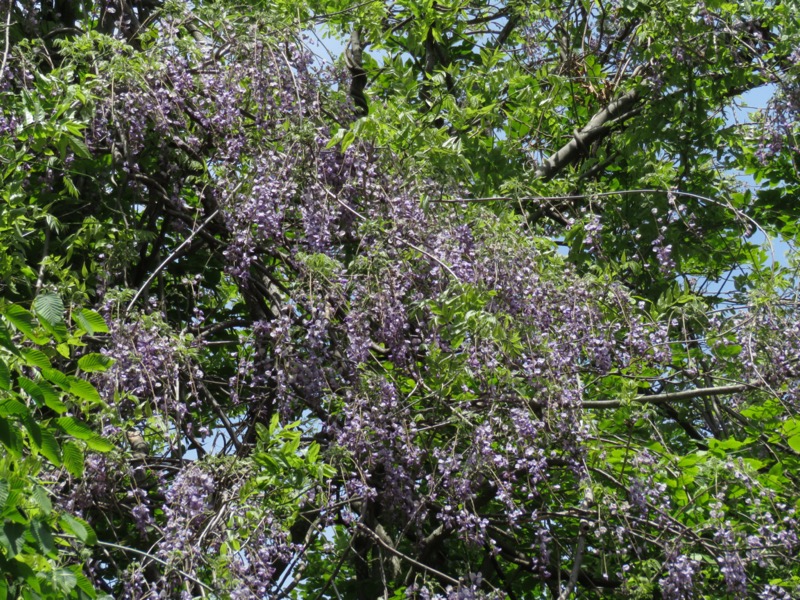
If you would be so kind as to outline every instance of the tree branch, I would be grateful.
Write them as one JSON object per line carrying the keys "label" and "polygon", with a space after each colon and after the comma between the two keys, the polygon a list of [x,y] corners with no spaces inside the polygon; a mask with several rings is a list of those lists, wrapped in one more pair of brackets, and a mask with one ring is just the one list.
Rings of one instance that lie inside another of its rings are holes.
{"label": "tree branch", "polygon": [[560,595],[558,600],[567,600],[570,596],[577,582],[580,573],[586,542],[585,530],[588,529],[588,523],[582,520],[581,525],[581,531],[577,541],[573,565],[568,582],[566,587]]}
{"label": "tree branch", "polygon": [[351,81],[349,91],[350,96],[356,108],[356,117],[359,118],[367,115],[369,111],[369,106],[364,92],[367,82],[367,74],[363,67],[363,51],[364,45],[358,28],[354,26],[348,43],[345,49],[345,63],[351,75]]}
{"label": "tree branch", "polygon": [[637,88],[627,92],[612,102],[592,117],[587,125],[575,133],[572,139],[538,166],[534,174],[538,177],[548,180],[565,167],[577,161],[588,146],[607,135],[611,130],[611,122],[625,116],[630,112],[641,98],[641,93]]}
{"label": "tree branch", "polygon": [[216,216],[220,211],[217,209],[172,252],[153,272],[139,289],[126,307],[125,313],[128,314],[135,303],[147,287],[160,272],[171,262],[180,255],[181,251],[191,242],[193,238],[209,224]]}
{"label": "tree branch", "polygon": [[356,523],[358,529],[364,532],[378,544],[390,553],[401,559],[406,561],[420,569],[424,570],[445,582],[457,586],[462,585],[458,580],[451,577],[418,561],[396,549],[385,541],[374,531],[361,523]]}
{"label": "tree branch", "polygon": [[[193,583],[214,594],[217,592],[214,588],[194,577],[188,573],[149,553],[135,548],[101,540],[97,540],[95,544],[102,546],[136,554],[158,563],[167,568],[177,573]],[[65,534],[56,533],[57,536],[65,539],[78,540],[76,536]]]}
{"label": "tree branch", "polygon": [[[755,384],[739,384],[733,385],[694,389],[655,395],[643,395],[633,398],[632,402],[647,404],[659,404],[672,401],[679,401],[712,396],[738,393],[757,388]],[[584,401],[581,407],[595,409],[618,408],[624,404],[621,400],[600,400],[598,401]]]}
{"label": "tree branch", "polygon": [[8,9],[4,26],[4,48],[2,57],[2,61],[0,64],[0,81],[4,80],[5,71],[10,47],[10,39],[11,17],[13,4],[9,1],[8,5]]}

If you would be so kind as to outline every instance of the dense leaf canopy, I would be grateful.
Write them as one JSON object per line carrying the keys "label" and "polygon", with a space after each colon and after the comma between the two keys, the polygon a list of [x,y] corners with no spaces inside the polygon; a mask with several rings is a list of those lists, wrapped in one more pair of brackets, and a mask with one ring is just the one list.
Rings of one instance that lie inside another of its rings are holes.
{"label": "dense leaf canopy", "polygon": [[[551,598],[791,598],[800,595],[800,319],[798,315],[800,8],[792,1],[584,0],[560,1],[268,0],[250,2],[153,0],[0,0],[0,560],[0,598]],[[765,98],[758,111],[742,106],[742,96]]]}

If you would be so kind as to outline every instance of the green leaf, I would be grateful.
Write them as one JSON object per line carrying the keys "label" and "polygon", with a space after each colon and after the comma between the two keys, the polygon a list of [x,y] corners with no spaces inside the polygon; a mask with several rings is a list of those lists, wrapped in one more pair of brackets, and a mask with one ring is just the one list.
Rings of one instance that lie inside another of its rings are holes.
{"label": "green leaf", "polygon": [[0,321],[0,347],[4,348],[16,356],[19,356],[19,350],[17,346],[13,341],[10,333],[4,322]]}
{"label": "green leaf", "polygon": [[59,523],[64,530],[70,533],[83,543],[87,545],[94,545],[97,541],[97,537],[91,526],[84,520],[65,513],[59,520]]}
{"label": "green leaf", "polygon": [[355,133],[351,130],[347,130],[344,134],[341,141],[341,151],[342,153],[346,152],[347,148],[355,141]]}
{"label": "green leaf", "polygon": [[23,358],[28,365],[40,368],[47,368],[51,367],[50,359],[41,351],[37,349],[27,348],[22,348],[20,351]]}
{"label": "green leaf", "polygon": [[73,417],[59,417],[56,421],[61,428],[68,434],[76,438],[84,441],[90,449],[100,452],[107,452],[113,449],[113,445],[98,435],[86,425]]}
{"label": "green leaf", "polygon": [[19,376],[18,379],[18,383],[24,392],[29,396],[39,405],[43,404],[45,399],[44,394],[36,383],[27,377]]}
{"label": "green leaf", "polygon": [[10,305],[5,308],[4,313],[7,319],[26,337],[35,343],[39,344],[43,344],[49,341],[47,337],[39,336],[35,331],[35,321],[33,315],[27,310],[17,305]]}
{"label": "green leaf", "polygon": [[714,348],[714,353],[718,356],[722,358],[733,358],[741,354],[742,350],[742,346],[737,344],[726,344]]}
{"label": "green leaf", "polygon": [[12,558],[21,552],[24,545],[24,535],[26,528],[23,524],[6,521],[0,531],[0,545],[5,551],[7,558]]}
{"label": "green leaf", "polygon": [[33,446],[37,449],[41,448],[42,440],[42,436],[41,429],[35,419],[34,419],[29,415],[21,416],[21,421],[22,421],[28,434],[30,440]]}
{"label": "green leaf", "polygon": [[47,523],[38,519],[31,520],[30,531],[36,543],[44,554],[48,555],[55,552],[55,548],[53,536],[49,526]]}
{"label": "green leaf", "polygon": [[80,566],[75,566],[73,572],[75,576],[76,580],[76,584],[78,588],[82,591],[91,599],[96,598],[96,592],[89,579],[80,571]]}
{"label": "green leaf", "polygon": [[72,476],[79,478],[83,476],[84,468],[84,454],[82,448],[74,442],[70,441],[65,441],[62,446],[63,460],[63,465]]}
{"label": "green leaf", "polygon": [[65,309],[62,300],[57,294],[51,293],[45,293],[36,297],[33,302],[33,308],[38,319],[54,328],[64,324],[64,317]]}
{"label": "green leaf", "polygon": [[800,453],[800,434],[788,438],[787,442],[792,449],[796,452]]}
{"label": "green leaf", "polygon": [[784,435],[789,436],[800,435],[800,418],[792,417],[784,420],[780,425],[780,430]]}
{"label": "green leaf", "polygon": [[75,574],[72,570],[65,568],[60,568],[53,571],[49,574],[49,578],[52,585],[64,598],[70,594],[77,584],[77,578]]}
{"label": "green leaf", "polygon": [[4,361],[0,360],[0,389],[7,391],[11,389],[11,374],[8,367]]}
{"label": "green leaf", "polygon": [[105,453],[111,451],[114,447],[112,444],[98,435],[94,436],[85,440],[84,441],[89,448],[97,452]]}
{"label": "green leaf", "polygon": [[88,353],[80,358],[78,361],[78,367],[85,372],[104,372],[115,362],[111,358],[98,353]]}
{"label": "green leaf", "polygon": [[57,467],[61,467],[61,450],[57,441],[50,430],[44,426],[41,430],[41,443],[39,449],[40,453],[52,464]]}
{"label": "green leaf", "polygon": [[18,459],[22,456],[23,446],[22,436],[17,425],[0,416],[0,443],[2,443],[13,457]]}
{"label": "green leaf", "polygon": [[59,426],[68,434],[78,439],[84,440],[97,435],[94,431],[85,424],[73,417],[61,417],[56,420]]}
{"label": "green leaf", "polygon": [[57,397],[45,396],[45,405],[51,409],[58,414],[62,414],[67,411],[69,407]]}
{"label": "green leaf", "polygon": [[307,460],[310,464],[314,464],[319,456],[320,446],[314,441],[309,447],[307,453]]}
{"label": "green leaf", "polygon": [[102,404],[102,400],[96,389],[92,384],[85,380],[70,376],[68,376],[68,380],[70,388],[70,392],[79,398],[98,404]]}
{"label": "green leaf", "polygon": [[7,480],[3,478],[0,478],[0,511],[1,513],[3,508],[4,508],[9,495],[9,485]]}
{"label": "green leaf", "polygon": [[91,335],[108,332],[108,328],[102,316],[95,311],[88,309],[81,309],[73,313],[73,319],[78,326]]}
{"label": "green leaf", "polygon": [[72,149],[75,153],[79,157],[88,159],[92,157],[91,153],[88,147],[84,142],[84,141],[73,135],[69,135],[68,138]]}
{"label": "green leaf", "polygon": [[50,368],[43,368],[40,373],[43,378],[58,386],[65,391],[69,391],[69,383],[68,376],[56,369]]}
{"label": "green leaf", "polygon": [[48,516],[52,511],[52,503],[46,490],[40,485],[34,485],[31,496],[33,500],[45,516]]}
{"label": "green leaf", "polygon": [[97,435],[91,428],[74,417],[61,417],[55,420],[62,429],[71,436],[80,440],[86,440]]}
{"label": "green leaf", "polygon": [[60,414],[65,413],[68,407],[61,400],[61,396],[57,390],[46,382],[40,379],[37,384],[44,397],[45,405]]}
{"label": "green leaf", "polygon": [[[256,430],[257,438],[261,441],[266,445],[270,440],[272,428],[268,429],[261,423],[256,423]],[[272,421],[275,421],[274,417]]]}
{"label": "green leaf", "polygon": [[25,416],[29,415],[29,411],[26,405],[12,397],[8,397],[0,400],[0,415],[7,416]]}

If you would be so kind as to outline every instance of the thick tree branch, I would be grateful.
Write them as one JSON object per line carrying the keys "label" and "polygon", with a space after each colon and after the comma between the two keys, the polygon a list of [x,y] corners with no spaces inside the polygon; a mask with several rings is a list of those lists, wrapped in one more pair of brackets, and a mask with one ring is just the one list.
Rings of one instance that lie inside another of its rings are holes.
{"label": "thick tree branch", "polygon": [[[549,180],[566,167],[576,162],[585,154],[588,147],[595,142],[604,138],[612,132],[615,126],[620,124],[639,113],[643,106],[636,106],[646,97],[646,88],[639,87],[626,92],[594,115],[586,126],[576,132],[570,141],[543,161],[534,172],[538,178]],[[724,91],[721,97],[729,99],[767,83],[764,78],[756,77],[741,85],[734,86]],[[687,92],[687,88],[680,88],[661,98],[658,102],[674,100],[684,97]],[[722,78],[725,73],[711,73],[706,76],[713,80]]]}
{"label": "thick tree branch", "polygon": [[356,118],[368,115],[369,109],[368,102],[364,93],[367,82],[367,74],[363,67],[363,51],[364,45],[357,27],[353,27],[350,39],[345,49],[345,63],[351,75],[351,82],[349,90],[350,96],[356,108]]}
{"label": "thick tree branch", "polygon": [[497,49],[501,48],[506,42],[515,28],[521,20],[520,14],[513,14],[508,20],[496,39],[494,44],[494,48]]}
{"label": "thick tree branch", "polygon": [[671,405],[667,403],[659,405],[667,417],[673,420],[685,431],[687,435],[697,443],[697,447],[701,449],[707,449],[706,440],[702,434],[698,431],[691,422],[681,416],[679,412]]}
{"label": "thick tree branch", "polygon": [[548,158],[536,169],[535,173],[537,177],[548,180],[565,167],[575,162],[585,153],[585,149],[596,141],[606,136],[613,129],[611,123],[629,115],[643,95],[638,89],[633,89],[622,95],[592,117],[587,125],[575,133],[571,140]]}

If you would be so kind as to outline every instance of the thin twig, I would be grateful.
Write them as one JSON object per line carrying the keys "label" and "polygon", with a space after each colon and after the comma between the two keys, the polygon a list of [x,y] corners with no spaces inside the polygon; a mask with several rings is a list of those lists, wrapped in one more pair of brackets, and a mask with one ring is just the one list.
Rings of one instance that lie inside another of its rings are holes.
{"label": "thin twig", "polygon": [[453,585],[460,586],[461,582],[437,570],[414,559],[396,549],[386,542],[376,533],[361,523],[356,523],[357,527],[368,535],[376,542],[390,553],[407,562],[421,569],[426,571],[444,581]]}
{"label": "thin twig", "polygon": [[[214,588],[203,582],[197,579],[188,573],[147,552],[138,549],[104,541],[97,540],[95,543],[100,546],[108,547],[140,555],[160,564],[168,568],[208,591],[214,593],[218,592]],[[58,537],[75,540],[80,539],[75,536],[56,533]]]}
{"label": "thin twig", "polygon": [[[347,547],[341,555],[324,585],[323,586],[313,600],[320,600],[330,586],[333,584],[338,597],[338,592],[335,588],[334,580],[337,576],[345,561],[351,549],[356,536],[354,534],[350,539]],[[282,594],[279,598],[284,596]]]}
{"label": "thin twig", "polygon": [[639,194],[664,194],[691,198],[716,205],[730,210],[738,217],[749,222],[764,235],[770,246],[771,253],[775,256],[770,237],[760,224],[751,217],[735,207],[729,202],[723,202],[707,196],[685,191],[649,188],[622,190],[610,192],[604,192],[548,196],[523,196],[515,198],[507,196],[499,196],[468,198],[463,197],[431,199],[431,203],[453,204],[499,202],[509,202],[538,201],[543,202],[556,201],[579,200],[615,196]]}
{"label": "thin twig", "polygon": [[381,0],[367,0],[359,4],[354,5],[346,9],[335,12],[327,13],[318,15],[314,15],[304,19],[300,19],[298,23],[305,23],[309,21],[314,21],[323,22],[331,17],[355,11],[359,8],[379,1]]}
{"label": "thin twig", "polygon": [[193,382],[201,390],[202,390],[208,400],[221,419],[223,426],[230,437],[230,440],[238,452],[242,450],[242,443],[238,440],[235,429],[224,411],[215,398],[212,393],[201,379],[198,379]]}
{"label": "thin twig", "polygon": [[45,236],[42,253],[42,258],[40,264],[35,287],[35,295],[38,295],[41,289],[43,283],[46,263],[49,252],[49,248],[51,236],[51,230],[49,226],[46,226],[45,232]]}
{"label": "thin twig", "polygon": [[180,253],[192,240],[199,233],[218,215],[221,209],[217,209],[195,230],[166,258],[162,262],[139,288],[134,296],[127,306],[125,312],[127,314],[144,291],[161,271],[172,261],[177,257]]}
{"label": "thin twig", "polygon": [[[406,240],[395,234],[389,234],[400,242],[417,251],[437,263],[449,273],[456,281],[461,282],[461,280],[448,265],[427,251]],[[326,189],[326,193],[335,199],[337,203],[363,221],[367,221],[367,218],[357,211],[349,206],[338,198],[335,194]]]}
{"label": "thin twig", "polygon": [[[302,548],[299,549],[288,563],[287,563],[281,578],[273,588],[281,593],[276,598],[282,598],[288,596],[291,592],[302,580],[306,569],[298,563],[307,551],[311,544],[314,535],[318,530],[319,525],[321,521],[321,517],[317,517],[310,525],[305,535]],[[293,569],[295,572],[290,583],[287,580]]]}
{"label": "thin twig", "polygon": [[650,188],[645,188],[641,189],[619,190],[611,192],[604,192],[549,196],[525,196],[514,198],[507,196],[501,196],[470,198],[461,197],[455,198],[430,199],[430,203],[475,203],[499,201],[545,201],[574,200],[621,195],[642,194],[646,193],[673,194],[677,196],[682,196],[689,197],[716,204],[720,202],[709,197],[694,193],[677,190],[670,190]]}

